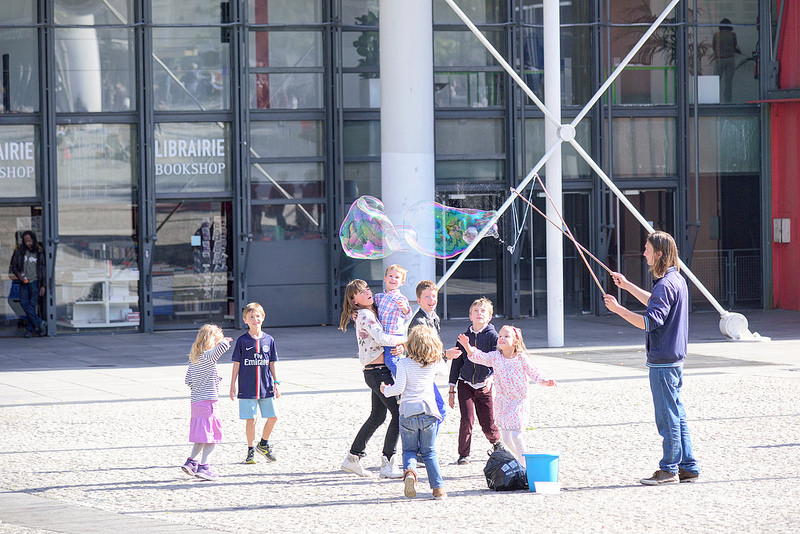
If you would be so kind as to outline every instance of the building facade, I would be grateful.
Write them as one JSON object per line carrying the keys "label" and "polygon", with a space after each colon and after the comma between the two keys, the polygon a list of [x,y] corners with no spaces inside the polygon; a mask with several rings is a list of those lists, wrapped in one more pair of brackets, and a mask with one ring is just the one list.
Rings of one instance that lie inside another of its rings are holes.
{"label": "building facade", "polygon": [[[342,287],[353,277],[381,284],[382,262],[349,258],[341,250],[337,230],[351,203],[362,194],[381,198],[379,0],[194,0],[190,6],[167,0],[41,0],[0,6],[0,53],[3,69],[0,115],[0,257],[10,258],[20,231],[33,229],[42,241],[47,257],[48,291],[41,304],[52,333],[94,330],[139,331],[191,328],[206,322],[237,327],[242,304],[255,299],[265,305],[267,326],[330,324],[339,319]],[[778,87],[779,35],[797,33],[797,25],[779,25],[782,0],[692,0],[679,5],[580,124],[576,138],[654,226],[676,235],[683,259],[726,309],[773,306],[770,102]],[[432,0],[436,201],[457,208],[496,209],[544,153],[544,117],[442,0]],[[470,301],[485,295],[494,301],[496,313],[510,318],[545,313],[545,221],[519,203],[501,219],[499,239],[485,238],[440,292],[440,312],[446,317],[466,317]],[[577,0],[562,3],[562,106],[565,122],[574,117],[667,4],[660,0]],[[638,283],[648,283],[640,252],[645,233],[570,146],[563,146],[564,215],[576,238],[606,263]],[[532,0],[460,0],[459,4],[538,96],[543,99],[542,5]],[[602,298],[573,247],[564,244],[564,308],[567,313],[603,313]],[[19,311],[12,281],[6,278],[0,303],[0,336],[17,332]],[[693,291],[694,308],[711,308],[700,294]],[[540,191],[528,189],[534,204],[545,207]],[[442,274],[454,260],[437,259],[437,273]],[[797,221],[797,201],[787,217]]]}

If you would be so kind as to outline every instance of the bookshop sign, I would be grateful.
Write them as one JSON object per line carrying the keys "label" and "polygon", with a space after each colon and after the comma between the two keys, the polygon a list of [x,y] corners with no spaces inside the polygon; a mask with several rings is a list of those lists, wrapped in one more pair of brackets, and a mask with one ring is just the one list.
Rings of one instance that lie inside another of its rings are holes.
{"label": "bookshop sign", "polygon": [[5,197],[35,197],[37,193],[37,151],[35,139],[35,133],[32,126],[5,126],[0,129],[0,189]]}
{"label": "bookshop sign", "polygon": [[217,191],[229,189],[228,142],[228,128],[222,128],[217,124],[198,123],[192,124],[173,124],[161,124],[155,134],[155,176],[157,189],[161,192]]}

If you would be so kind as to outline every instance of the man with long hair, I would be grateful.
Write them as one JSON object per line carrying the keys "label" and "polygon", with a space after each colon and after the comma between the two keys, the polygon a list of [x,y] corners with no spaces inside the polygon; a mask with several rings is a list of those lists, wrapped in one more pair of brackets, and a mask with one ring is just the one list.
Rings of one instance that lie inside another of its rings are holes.
{"label": "man with long hair", "polygon": [[679,263],[677,246],[672,236],[665,232],[657,231],[648,236],[643,254],[654,278],[652,291],[648,292],[629,281],[620,273],[615,272],[612,276],[616,285],[629,293],[647,307],[643,314],[635,313],[620,305],[614,295],[606,294],[604,300],[607,308],[646,333],[646,353],[657,428],[663,439],[663,456],[659,464],[659,468],[651,477],[640,479],[641,484],[650,485],[681,482],[693,482],[699,477],[699,466],[694,456],[684,408],[680,398],[682,383],[682,368],[687,354],[689,297],[686,281],[679,273]]}

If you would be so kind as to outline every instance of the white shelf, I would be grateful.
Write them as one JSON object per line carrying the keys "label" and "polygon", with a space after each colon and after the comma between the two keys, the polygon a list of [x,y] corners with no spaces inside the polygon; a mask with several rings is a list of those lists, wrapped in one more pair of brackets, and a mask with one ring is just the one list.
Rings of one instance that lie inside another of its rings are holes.
{"label": "white shelf", "polygon": [[77,301],[73,303],[72,320],[61,322],[66,326],[77,328],[97,328],[127,326],[137,326],[139,321],[127,321],[127,313],[139,301],[138,297],[130,293],[130,283],[139,280],[139,273],[135,270],[125,269],[114,272],[97,269],[72,272],[72,284],[77,286],[101,284],[102,300],[94,301]]}

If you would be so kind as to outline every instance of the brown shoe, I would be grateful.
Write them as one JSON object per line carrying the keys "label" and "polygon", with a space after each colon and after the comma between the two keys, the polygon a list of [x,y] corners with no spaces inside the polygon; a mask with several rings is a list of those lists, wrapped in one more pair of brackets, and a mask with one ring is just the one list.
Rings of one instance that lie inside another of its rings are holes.
{"label": "brown shoe", "polygon": [[413,498],[416,497],[416,493],[417,476],[415,471],[411,469],[405,469],[403,474],[404,488],[404,495],[409,498]]}
{"label": "brown shoe", "polygon": [[661,470],[657,470],[651,477],[647,478],[640,479],[641,484],[654,486],[657,485],[672,483],[679,483],[679,475],[676,473],[671,473]]}
{"label": "brown shoe", "polygon": [[692,483],[696,482],[699,477],[699,474],[690,472],[682,468],[679,468],[679,479],[681,483]]}
{"label": "brown shoe", "polygon": [[433,498],[436,500],[443,500],[447,498],[447,494],[444,488],[435,488],[431,491],[433,491]]}

